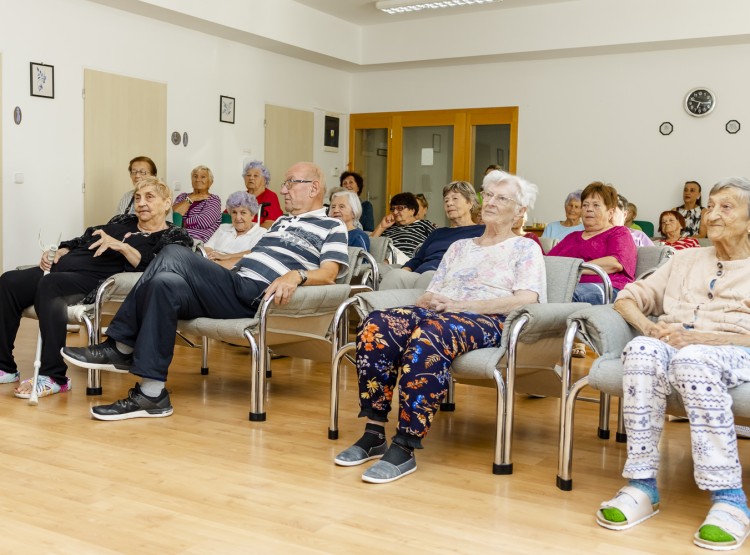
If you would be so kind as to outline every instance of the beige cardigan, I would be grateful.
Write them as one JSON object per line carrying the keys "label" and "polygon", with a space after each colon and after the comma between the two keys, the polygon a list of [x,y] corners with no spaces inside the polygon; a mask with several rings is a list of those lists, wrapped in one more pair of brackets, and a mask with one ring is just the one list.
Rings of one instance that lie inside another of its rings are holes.
{"label": "beige cardigan", "polygon": [[[680,250],[664,265],[646,279],[628,284],[618,295],[618,299],[633,299],[644,314],[658,317],[658,322],[671,323],[681,323],[687,327],[706,332],[723,332],[750,334],[750,259],[718,262],[715,247]],[[720,273],[718,263],[723,267]]]}

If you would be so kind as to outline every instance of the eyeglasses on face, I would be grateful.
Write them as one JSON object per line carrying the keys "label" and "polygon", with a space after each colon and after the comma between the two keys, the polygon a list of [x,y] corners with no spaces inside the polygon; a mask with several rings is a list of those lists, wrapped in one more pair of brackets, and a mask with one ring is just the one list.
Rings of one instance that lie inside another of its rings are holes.
{"label": "eyeglasses on face", "polygon": [[483,196],[484,203],[495,202],[502,205],[508,205],[512,203],[517,203],[516,199],[495,194],[486,192]]}
{"label": "eyeglasses on face", "polygon": [[295,185],[299,183],[312,183],[315,181],[314,180],[292,179],[287,179],[281,183],[281,189],[286,188],[287,190],[291,190],[294,186]]}
{"label": "eyeglasses on face", "polygon": [[403,205],[393,205],[395,206],[391,206],[391,211],[394,212],[400,212],[408,208],[407,206]]}
{"label": "eyeglasses on face", "polygon": [[130,172],[129,172],[131,176],[146,176],[150,175],[150,174],[149,170],[143,169],[138,169],[134,170],[130,170]]}

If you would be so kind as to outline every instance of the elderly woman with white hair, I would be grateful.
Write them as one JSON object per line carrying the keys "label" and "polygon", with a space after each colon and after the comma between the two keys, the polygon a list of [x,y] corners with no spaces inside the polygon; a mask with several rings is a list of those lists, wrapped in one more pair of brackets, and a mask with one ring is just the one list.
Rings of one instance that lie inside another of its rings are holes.
{"label": "elderly woman with white hair", "polygon": [[200,165],[191,170],[191,180],[193,192],[189,193],[182,193],[176,198],[172,207],[174,213],[182,216],[182,225],[193,239],[204,242],[210,238],[219,226],[221,222],[221,200],[219,196],[208,192],[214,181],[213,172],[206,166]]}
{"label": "elderly woman with white hair", "polygon": [[[542,251],[532,242],[512,232],[512,223],[534,203],[538,187],[518,177],[492,170],[483,180],[484,200],[482,211],[485,230],[480,237],[458,240],[450,246],[425,292],[414,305],[373,312],[359,325],[356,349],[360,406],[359,416],[367,418],[364,435],[353,445],[335,457],[335,464],[342,466],[355,466],[376,458],[383,458],[361,475],[364,481],[372,483],[388,483],[417,470],[414,450],[419,448],[447,392],[452,361],[460,355],[472,350],[496,346],[500,343],[505,316],[513,310],[529,303],[546,302],[546,277]],[[387,445],[384,426],[391,408],[391,403],[397,384],[400,389],[397,432],[391,445]]]}
{"label": "elderly woman with white hair", "polygon": [[681,399],[689,419],[694,479],[699,489],[710,491],[712,504],[707,517],[693,537],[694,544],[712,550],[738,549],[750,532],[750,513],[742,483],[743,468],[740,461],[730,390],[750,381],[750,236],[750,180],[736,177],[720,181],[712,188],[703,218],[712,247],[680,250],[648,278],[626,285],[613,307],[631,326],[643,334],[629,342],[623,353],[623,413],[628,445],[623,475],[629,482],[611,499],[603,503],[597,514],[598,525],[613,530],[628,529],[656,515],[661,509],[656,477],[668,475],[660,471],[659,444],[663,428],[668,394],[675,392]]}
{"label": "elderly woman with white hair", "polygon": [[278,196],[275,192],[267,188],[271,180],[271,175],[267,167],[260,161],[255,160],[245,163],[243,170],[243,177],[247,192],[256,197],[257,201],[261,207],[260,218],[260,225],[266,229],[270,228],[277,219],[283,215]]}
{"label": "elderly woman with white hair", "polygon": [[369,250],[370,244],[369,236],[363,231],[356,226],[362,214],[362,205],[357,194],[353,191],[342,187],[332,189],[330,196],[329,216],[340,220],[346,225],[348,234],[348,247],[359,247],[365,250]]}
{"label": "elderly woman with white hair", "polygon": [[229,269],[233,267],[239,259],[250,252],[255,245],[266,232],[265,228],[261,227],[257,221],[259,206],[257,199],[245,191],[237,191],[229,196],[226,203],[226,209],[232,219],[231,223],[221,224],[217,230],[205,244],[205,248],[208,258]]}

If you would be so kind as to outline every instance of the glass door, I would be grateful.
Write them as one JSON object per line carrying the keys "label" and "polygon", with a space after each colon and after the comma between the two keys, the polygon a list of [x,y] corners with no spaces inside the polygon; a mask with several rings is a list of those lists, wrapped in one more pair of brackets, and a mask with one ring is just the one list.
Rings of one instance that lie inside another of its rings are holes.
{"label": "glass door", "polygon": [[447,226],[447,221],[443,207],[442,196],[443,187],[452,181],[453,171],[453,149],[454,130],[453,126],[421,126],[419,127],[405,127],[403,131],[402,154],[403,158],[402,169],[402,191],[423,194],[428,203],[429,207],[426,218],[431,221],[439,227]]}

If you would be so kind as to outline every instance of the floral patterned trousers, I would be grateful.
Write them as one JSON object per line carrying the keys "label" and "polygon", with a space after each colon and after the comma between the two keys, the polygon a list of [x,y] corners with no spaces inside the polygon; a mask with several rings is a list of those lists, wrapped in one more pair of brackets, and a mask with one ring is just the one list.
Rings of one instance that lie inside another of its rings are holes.
{"label": "floral patterned trousers", "polygon": [[712,491],[742,487],[742,469],[739,461],[731,398],[727,390],[750,380],[750,354],[742,348],[730,346],[691,345],[678,350],[657,339],[641,336],[631,341],[624,350],[623,402],[624,422],[626,428],[628,454],[623,473],[623,477],[635,479],[656,478],[659,465],[658,445],[663,427],[666,407],[666,398],[674,388],[681,397],[689,419],[695,480],[700,489]]}
{"label": "floral patterned trousers", "polygon": [[460,355],[476,349],[500,345],[504,316],[449,312],[441,313],[414,306],[409,306],[382,311],[374,311],[359,325],[356,352],[361,411],[359,416],[365,416],[377,421],[386,422],[397,381],[400,389],[397,441],[414,448],[421,448],[421,439],[426,433],[446,394],[450,378],[449,369],[453,360]]}

